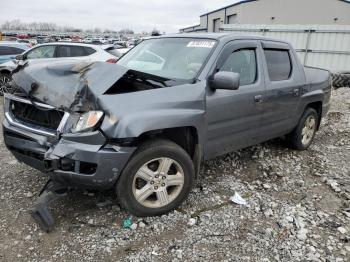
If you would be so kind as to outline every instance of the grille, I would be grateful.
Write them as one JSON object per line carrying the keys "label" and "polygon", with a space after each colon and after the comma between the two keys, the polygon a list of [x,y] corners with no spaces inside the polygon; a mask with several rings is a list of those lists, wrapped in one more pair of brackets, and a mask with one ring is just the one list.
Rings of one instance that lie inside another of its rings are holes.
{"label": "grille", "polygon": [[18,101],[12,100],[10,105],[11,111],[14,117],[18,120],[22,122],[28,123],[32,125],[40,126],[49,129],[56,130],[59,126],[64,114],[65,113],[54,109],[41,108],[31,104],[23,103]]}

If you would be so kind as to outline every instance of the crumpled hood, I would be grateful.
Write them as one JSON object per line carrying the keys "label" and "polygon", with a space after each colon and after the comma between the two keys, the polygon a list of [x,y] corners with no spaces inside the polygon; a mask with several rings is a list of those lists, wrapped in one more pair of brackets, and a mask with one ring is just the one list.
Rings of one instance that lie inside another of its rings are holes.
{"label": "crumpled hood", "polygon": [[84,112],[99,109],[98,97],[102,95],[118,81],[129,69],[116,64],[111,64],[103,62],[94,62],[92,63],[71,61],[58,61],[48,63],[36,62],[26,62],[18,65],[14,71],[13,78],[14,84],[18,87],[30,97],[60,109],[67,111]]}

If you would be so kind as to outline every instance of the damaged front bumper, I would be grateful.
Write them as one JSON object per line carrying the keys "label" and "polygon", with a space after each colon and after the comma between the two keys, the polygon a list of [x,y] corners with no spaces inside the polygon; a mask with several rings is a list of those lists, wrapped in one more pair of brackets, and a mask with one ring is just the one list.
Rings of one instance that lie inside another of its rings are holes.
{"label": "damaged front bumper", "polygon": [[124,167],[131,156],[136,149],[135,147],[123,147],[108,143],[108,139],[99,131],[71,134],[48,134],[18,121],[11,116],[10,111],[5,106],[5,118],[3,122],[3,134],[5,143],[7,147],[19,161],[47,174],[51,180],[70,187],[79,187],[97,189],[107,189],[113,187]]}

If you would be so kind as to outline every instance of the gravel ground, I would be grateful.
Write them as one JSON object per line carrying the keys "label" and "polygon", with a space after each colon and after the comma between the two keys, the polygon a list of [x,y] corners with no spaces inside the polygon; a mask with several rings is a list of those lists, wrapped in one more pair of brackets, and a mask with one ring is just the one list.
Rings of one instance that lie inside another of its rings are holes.
{"label": "gravel ground", "polygon": [[[2,140],[0,146],[0,261],[170,261],[204,261],[208,260],[217,261],[350,261],[350,99],[350,89],[341,88],[333,92],[332,107],[328,117],[323,121],[321,130],[317,135],[314,143],[308,151],[302,152],[293,151],[285,148],[282,140],[278,139],[230,154],[205,163],[197,186],[180,209],[162,217],[139,219],[132,216],[132,229],[123,229],[122,222],[130,215],[120,210],[112,193],[97,193],[85,192],[75,193],[53,204],[52,209],[57,221],[54,231],[49,234],[43,233],[32,220],[27,211],[31,207],[46,179],[38,172],[16,161],[6,149]],[[236,191],[247,200],[249,206],[242,206],[232,203],[229,199]]]}

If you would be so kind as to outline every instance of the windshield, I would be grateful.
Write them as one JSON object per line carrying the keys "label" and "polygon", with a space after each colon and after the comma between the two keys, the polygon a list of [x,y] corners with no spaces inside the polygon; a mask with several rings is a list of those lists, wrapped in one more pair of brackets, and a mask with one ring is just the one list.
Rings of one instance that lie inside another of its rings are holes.
{"label": "windshield", "polygon": [[205,62],[216,42],[215,40],[203,39],[179,38],[162,38],[158,39],[152,39],[144,41],[135,47],[122,57],[117,63],[121,65],[133,70],[169,79],[192,80],[196,77]]}

